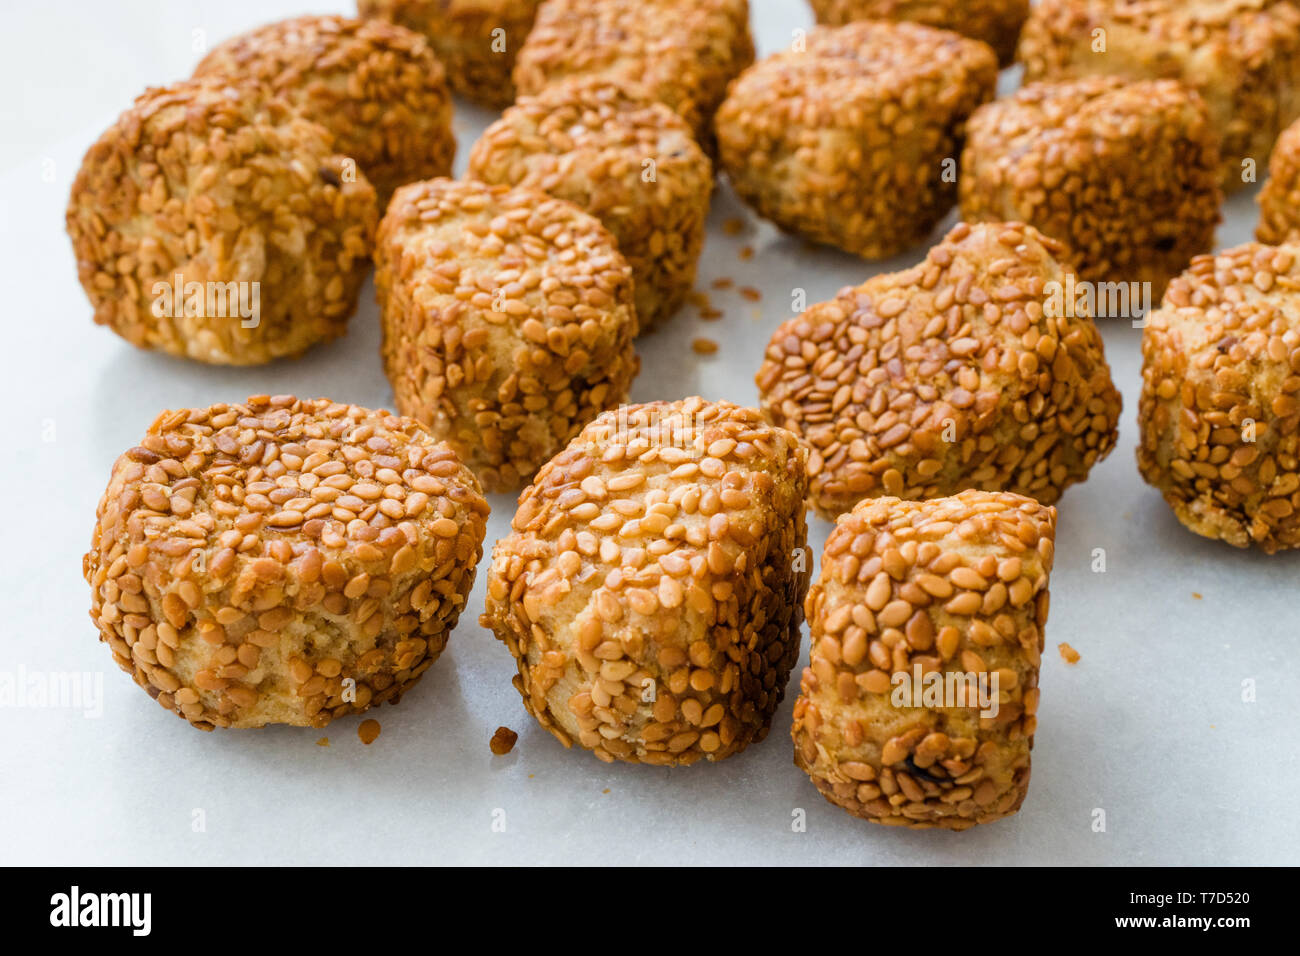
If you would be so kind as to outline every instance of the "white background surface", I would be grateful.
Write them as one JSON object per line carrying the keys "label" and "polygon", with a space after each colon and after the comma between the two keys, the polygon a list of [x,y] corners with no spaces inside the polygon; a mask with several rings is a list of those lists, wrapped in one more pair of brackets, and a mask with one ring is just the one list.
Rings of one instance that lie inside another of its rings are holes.
{"label": "white background surface", "polygon": [[[0,68],[6,116],[0,127],[0,259],[6,304],[2,394],[7,423],[0,458],[3,545],[0,549],[1,670],[102,672],[104,713],[97,719],[61,709],[0,708],[0,862],[203,864],[567,863],[1124,864],[1296,863],[1300,856],[1297,659],[1300,648],[1300,552],[1269,557],[1200,539],[1181,529],[1157,493],[1140,482],[1134,462],[1140,333],[1119,322],[1104,325],[1108,357],[1126,404],[1117,451],[1063,498],[1031,789],[1018,816],[964,833],[908,832],[868,825],[827,804],[793,763],[789,731],[798,667],[768,740],[717,765],[675,769],[603,764],[583,751],[566,751],[527,716],[510,681],[515,666],[504,646],[478,625],[487,562],[447,651],[399,706],[372,711],[384,730],[371,747],[360,744],[355,717],[326,728],[201,733],[159,707],[115,667],[87,617],[89,592],[80,572],[97,502],[116,454],[137,442],[158,411],[282,391],[392,408],[378,356],[377,314],[369,283],[347,337],[298,361],[245,370],[213,368],[137,351],[91,321],[62,224],[69,185],[85,149],[143,87],[185,77],[197,61],[192,30],[205,29],[208,44],[281,16],[350,8],[250,0],[18,3],[7,9]],[[784,237],[746,214],[724,184],[716,194],[699,289],[723,275],[763,291],[762,303],[745,302],[735,291],[710,293],[727,317],[706,323],[689,307],[664,329],[639,342],[645,364],[631,396],[638,401],[689,395],[756,403],[753,377],[771,331],[790,314],[792,289],[805,288],[810,303],[831,297],[839,287],[921,259],[923,248],[887,264],[867,264]],[[777,49],[812,18],[800,0],[751,0],[760,54]],[[1248,240],[1256,218],[1252,191],[1229,200],[1220,245]],[[488,114],[457,103],[458,171]],[[502,723],[521,732],[511,756],[492,757],[487,740]],[[507,530],[513,499],[495,495],[487,548]],[[698,335],[720,342],[716,356],[696,356],[689,344]],[[819,555],[829,525],[811,517],[810,542]],[[720,224],[741,215],[748,225],[740,236],[725,237]],[[1068,667],[1055,650],[1065,640],[1083,655]],[[807,832],[791,832],[794,809],[807,811]],[[1106,549],[1106,573],[1090,570],[1095,548]],[[1258,701],[1242,702],[1244,680],[1256,682]],[[490,830],[496,809],[506,811],[506,833]],[[1105,810],[1106,832],[1092,830],[1095,809]],[[194,833],[195,810],[203,810],[207,831]]]}

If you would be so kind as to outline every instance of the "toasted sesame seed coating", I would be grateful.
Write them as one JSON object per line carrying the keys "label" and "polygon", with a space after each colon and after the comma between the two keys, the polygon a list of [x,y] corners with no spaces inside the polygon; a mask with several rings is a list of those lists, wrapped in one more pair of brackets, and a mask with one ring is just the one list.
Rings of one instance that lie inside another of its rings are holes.
{"label": "toasted sesame seed coating", "polygon": [[[886,498],[864,501],[839,521],[826,543],[819,576],[805,603],[811,632],[810,666],[804,669],[792,727],[796,762],[829,801],[860,818],[887,825],[962,830],[1016,813],[1027,793],[1039,695],[1038,677],[1049,605],[1048,583],[1054,555],[1056,509],[1019,495],[968,490],[954,497],[923,502]],[[992,675],[997,674],[997,714],[984,715],[973,694],[957,692],[937,703],[969,706],[904,706],[915,702],[894,694],[902,674],[914,678],[919,673],[971,675],[991,703]]]}
{"label": "toasted sesame seed coating", "polygon": [[858,20],[884,20],[913,22],[957,32],[990,45],[998,55],[1000,65],[1007,66],[1013,61],[1021,28],[1029,13],[1030,0],[809,0],[818,23],[833,26],[840,26]]}
{"label": "toasted sesame seed coating", "polygon": [[358,0],[359,16],[382,18],[424,35],[447,70],[448,80],[454,92],[485,108],[502,109],[515,99],[515,87],[511,77],[518,53],[530,31],[541,0]]}
{"label": "toasted sesame seed coating", "polygon": [[1033,84],[977,110],[969,122],[959,181],[962,217],[968,221],[1024,221],[1066,244],[1081,279],[1090,282],[1151,282],[1151,298],[1158,299],[1170,279],[1186,268],[1193,256],[1212,250],[1221,207],[1218,141],[1201,97],[1175,80],[1132,82],[1118,77],[1088,77],[1074,82]]}
{"label": "toasted sesame seed coating", "polygon": [[809,578],[804,508],[806,452],[790,433],[769,426],[755,409],[694,398],[626,407],[601,416],[541,470],[521,496],[510,535],[498,541],[493,553],[483,624],[507,644],[520,669],[515,683],[529,712],[567,747],[576,742],[602,760],[668,765],[720,760],[765,737],[799,651],[803,600]]}
{"label": "toasted sesame seed coating", "polygon": [[1254,180],[1242,174],[1245,160],[1262,166],[1278,134],[1300,116],[1300,9],[1293,0],[1041,0],[1033,9],[1023,29],[1017,56],[1025,65],[1024,82],[1059,81],[1100,74],[1139,79],[1177,79],[1201,93],[1221,144],[1221,186],[1231,192]]}
{"label": "toasted sesame seed coating", "polygon": [[470,155],[468,176],[488,183],[529,186],[571,202],[597,218],[610,230],[633,271],[636,308],[642,332],[670,317],[681,305],[693,286],[704,238],[713,180],[712,166],[685,121],[664,105],[627,94],[620,86],[598,76],[570,78],[547,87],[536,97],[523,97],[483,134]]}
{"label": "toasted sesame seed coating", "polygon": [[1112,383],[1099,330],[1087,314],[1045,315],[1046,284],[1065,281],[1060,244],[1021,224],[962,224],[957,225],[923,262],[907,271],[877,276],[781,325],[775,332],[756,378],[765,412],[774,423],[795,432],[811,446],[809,469],[812,507],[829,519],[848,511],[863,498],[890,496],[918,499],[942,497],[969,488],[1020,493],[1050,504],[1114,448],[1122,398]]}
{"label": "toasted sesame seed coating", "polygon": [[993,97],[997,78],[996,58],[987,44],[918,24],[863,21],[836,28],[817,28],[808,35],[804,49],[779,52],[748,69],[732,85],[716,119],[720,160],[738,194],[760,214],[789,232],[867,258],[887,258],[923,240],[957,200],[956,176],[945,174],[944,162],[957,163],[965,123],[974,108]]}
{"label": "toasted sesame seed coating", "polygon": [[650,98],[668,105],[688,122],[709,156],[715,153],[712,129],[712,117],[726,94],[727,84],[754,60],[754,46],[749,24],[748,0],[544,0],[534,28],[518,57],[514,77],[520,95],[533,95],[552,82],[573,75],[599,76],[642,91]]}
{"label": "toasted sesame seed coating", "polygon": [[1300,240],[1300,120],[1284,130],[1273,149],[1269,164],[1269,176],[1257,198],[1261,213],[1255,236],[1262,242],[1277,245],[1290,240]]}
{"label": "toasted sesame seed coating", "polygon": [[302,115],[333,133],[335,150],[354,159],[376,189],[381,207],[403,183],[450,174],[455,151],[450,94],[443,67],[422,35],[380,20],[357,20],[334,16],[307,16],[274,23],[220,44],[199,63],[195,76],[219,74],[232,80],[251,79],[290,102]]}
{"label": "toasted sesame seed coating", "polygon": [[1195,533],[1244,548],[1253,545],[1268,553],[1300,546],[1300,245],[1269,246],[1251,243],[1194,260],[1188,271],[1171,283],[1160,309],[1151,314],[1143,338],[1143,387],[1140,400],[1138,466],[1146,481],[1160,490],[1180,521]]}
{"label": "toasted sesame seed coating", "polygon": [[[346,158],[335,153],[327,130],[296,115],[285,100],[209,77],[147,90],[87,152],[72,187],[66,218],[81,283],[95,310],[93,318],[133,344],[209,363],[247,365],[300,354],[311,346],[343,335],[367,271],[378,214],[374,190],[362,173],[347,177]],[[222,287],[217,309],[169,308],[169,287],[191,284]],[[260,303],[255,321],[234,312],[230,305],[241,289]]]}
{"label": "toasted sesame seed coating", "polygon": [[118,458],[97,512],[97,525],[82,570],[93,591],[91,616],[119,666],[162,705],[201,729],[257,727],[272,723],[322,727],[334,718],[398,700],[441,653],[464,605],[482,549],[488,507],[472,474],[416,421],[325,400],[254,396],[246,403],[162,412],[141,442]]}
{"label": "toasted sesame seed coating", "polygon": [[517,490],[598,413],[623,403],[640,365],[633,343],[638,330],[631,271],[607,229],[572,204],[526,187],[490,186],[479,182],[438,179],[399,188],[381,224],[376,253],[376,281],[383,331],[382,359],[401,411],[424,422],[438,439],[447,441],[490,492]]}

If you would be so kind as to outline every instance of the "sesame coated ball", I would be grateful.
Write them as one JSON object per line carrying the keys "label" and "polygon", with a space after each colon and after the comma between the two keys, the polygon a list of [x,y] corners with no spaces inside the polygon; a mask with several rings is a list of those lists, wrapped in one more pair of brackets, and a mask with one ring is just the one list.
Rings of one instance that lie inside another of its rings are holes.
{"label": "sesame coated ball", "polygon": [[953,33],[915,24],[863,21],[836,28],[819,28],[808,34],[804,48],[778,52],[745,71],[732,85],[716,119],[720,160],[738,194],[760,214],[791,233],[867,258],[887,258],[923,240],[957,200],[956,169],[966,119],[977,106],[993,97],[997,78],[997,60],[988,45]]}
{"label": "sesame coated ball", "polygon": [[969,121],[960,177],[961,214],[966,221],[1024,221],[1067,245],[1080,280],[1091,282],[1150,282],[1152,299],[1158,300],[1169,280],[1187,266],[1193,256],[1212,250],[1221,207],[1218,142],[1201,97],[1175,80],[1130,82],[1117,77],[1089,77],[1074,82],[1033,84],[978,109]]}
{"label": "sesame coated ball", "polygon": [[1137,453],[1139,468],[1146,481],[1160,490],[1179,520],[1193,532],[1243,548],[1255,545],[1266,553],[1300,547],[1300,245],[1269,246],[1252,243],[1195,259],[1188,271],[1171,283],[1160,308],[1151,315],[1143,335],[1143,384],[1139,407],[1140,442]]}
{"label": "sesame coated ball", "polygon": [[460,615],[480,557],[488,508],[474,476],[414,420],[323,400],[255,396],[244,403],[162,412],[139,445],[118,457],[99,507],[92,544],[82,566],[93,593],[91,616],[119,666],[162,705],[201,729],[259,727],[274,723],[322,727],[333,719],[397,700],[439,656]]}
{"label": "sesame coated ball", "polygon": [[610,230],[633,271],[636,307],[643,333],[676,312],[693,286],[704,236],[713,182],[711,162],[695,141],[688,124],[666,106],[631,95],[602,77],[578,77],[551,85],[534,97],[523,97],[483,134],[470,155],[468,176],[488,183],[529,186],[571,202],[597,218]]}
{"label": "sesame coated ball", "polygon": [[631,271],[607,229],[572,204],[526,187],[490,186],[479,182],[438,179],[399,188],[380,226],[376,255],[376,281],[383,334],[382,356],[400,411],[424,422],[438,439],[448,442],[490,492],[514,491],[600,412],[623,403],[640,365],[633,343],[638,330]]}
{"label": "sesame coated ball", "polygon": [[1023,30],[1017,56],[1025,65],[1025,83],[1069,80],[1097,74],[1139,79],[1178,79],[1202,94],[1221,145],[1221,185],[1230,192],[1254,181],[1254,168],[1263,165],[1279,132],[1300,116],[1300,7],[1292,0],[1043,0],[1035,5]]}
{"label": "sesame coated ball", "polygon": [[841,26],[857,20],[883,20],[915,22],[934,27],[951,30],[986,43],[994,49],[1002,66],[1009,65],[1013,60],[1021,28],[1029,12],[1031,0],[809,0],[818,23],[833,26]]}
{"label": "sesame coated ball", "polygon": [[1300,240],[1300,121],[1289,126],[1279,138],[1272,152],[1269,165],[1269,176],[1257,198],[1261,213],[1255,236],[1262,242],[1277,245],[1291,239]]}
{"label": "sesame coated ball", "polygon": [[967,490],[956,496],[921,502],[886,498],[864,501],[838,521],[825,546],[819,578],[807,595],[806,610],[811,632],[810,664],[803,672],[793,722],[795,760],[829,801],[857,817],[885,825],[962,830],[1016,813],[1026,796],[1039,697],[1038,678],[1049,606],[1048,584],[1054,556],[1056,509],[1015,494]]}
{"label": "sesame coated ball", "polygon": [[923,262],[907,271],[877,276],[781,325],[773,336],[756,379],[768,418],[808,442],[811,501],[818,513],[833,519],[864,499],[885,496],[930,500],[968,489],[1017,492],[1050,504],[1114,448],[1122,399],[1111,379],[1099,330],[1084,309],[1050,308],[1050,289],[1066,284],[1061,245],[1023,224],[962,224],[957,225]]}
{"label": "sesame coated ball", "polygon": [[748,0],[545,0],[516,64],[514,79],[521,95],[533,95],[549,84],[572,75],[599,76],[642,91],[645,95],[670,107],[688,122],[709,156],[715,154],[711,119],[726,94],[727,84],[754,60],[754,46],[749,24]]}
{"label": "sesame coated ball", "polygon": [[603,414],[543,468],[520,497],[511,532],[494,548],[483,626],[491,628],[513,653],[520,671],[514,682],[529,712],[567,747],[576,743],[602,759],[670,766],[720,760],[765,737],[798,653],[807,574],[804,451],[793,435],[767,424],[756,410],[694,398],[627,407]]}
{"label": "sesame coated ball", "polygon": [[81,283],[94,307],[94,319],[135,345],[214,364],[249,365],[301,354],[310,346],[342,336],[367,272],[378,213],[374,189],[360,172],[348,177],[347,158],[335,153],[329,132],[295,113],[286,100],[210,77],[147,90],[87,152],[72,186],[66,217]]}
{"label": "sesame coated ball", "polygon": [[511,77],[518,53],[530,31],[541,0],[358,0],[359,17],[388,20],[425,36],[446,68],[451,89],[471,102],[490,109],[502,109],[515,99],[515,88]]}
{"label": "sesame coated ball", "polygon": [[307,16],[274,23],[220,44],[199,63],[195,76],[218,74],[232,80],[252,80],[289,101],[304,117],[325,127],[334,135],[334,149],[355,160],[376,190],[381,207],[403,183],[450,174],[455,151],[451,100],[444,69],[422,36],[384,21],[349,19],[337,16]]}

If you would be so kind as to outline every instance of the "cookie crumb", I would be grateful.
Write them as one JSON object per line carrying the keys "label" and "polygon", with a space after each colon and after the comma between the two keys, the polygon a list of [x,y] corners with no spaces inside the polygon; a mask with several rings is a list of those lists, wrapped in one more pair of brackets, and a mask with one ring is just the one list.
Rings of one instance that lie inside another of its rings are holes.
{"label": "cookie crumb", "polygon": [[358,728],[358,736],[364,745],[371,745],[378,737],[381,731],[381,726],[379,722],[372,717],[361,722]]}
{"label": "cookie crumb", "polygon": [[721,277],[713,281],[711,287],[716,290],[726,290],[732,288],[734,285],[734,280],[728,277]]}
{"label": "cookie crumb", "polygon": [[330,747],[330,742],[329,737],[325,736],[318,739],[315,745],[322,747]]}
{"label": "cookie crumb", "polygon": [[716,353],[719,347],[717,343],[710,339],[701,337],[693,340],[692,345],[693,350],[698,354],[703,355],[711,355]]}
{"label": "cookie crumb", "polygon": [[1063,642],[1058,645],[1058,650],[1063,660],[1070,664],[1076,664],[1080,659],[1081,655],[1068,643]]}
{"label": "cookie crumb", "polygon": [[510,753],[518,739],[518,734],[506,726],[499,726],[490,740],[490,749],[494,755],[501,756]]}
{"label": "cookie crumb", "polygon": [[743,220],[735,217],[724,220],[723,227],[723,231],[726,235],[731,236],[739,235],[744,229],[745,224]]}
{"label": "cookie crumb", "polygon": [[1203,595],[1199,592],[1192,592],[1193,599],[1199,600],[1203,599]]}
{"label": "cookie crumb", "polygon": [[738,290],[743,298],[750,302],[758,302],[762,300],[762,293],[756,288],[746,286]]}
{"label": "cookie crumb", "polygon": [[752,246],[746,245],[739,252],[739,258],[743,261],[751,260],[755,256],[755,251]]}
{"label": "cookie crumb", "polygon": [[602,790],[603,795],[604,794],[608,794],[611,792],[610,788],[606,788]]}

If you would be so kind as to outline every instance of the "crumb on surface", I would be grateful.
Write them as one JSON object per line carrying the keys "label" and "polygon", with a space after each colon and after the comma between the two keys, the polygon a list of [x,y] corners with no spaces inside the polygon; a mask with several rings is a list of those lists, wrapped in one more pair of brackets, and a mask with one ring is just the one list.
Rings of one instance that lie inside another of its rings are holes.
{"label": "crumb on surface", "polygon": [[317,740],[316,745],[322,747],[330,747],[330,742],[329,737],[323,736]]}
{"label": "crumb on surface", "polygon": [[693,340],[692,345],[694,352],[701,355],[711,355],[716,353],[719,348],[718,344],[713,340],[701,337]]}
{"label": "crumb on surface", "polygon": [[371,718],[362,721],[358,728],[358,736],[364,745],[371,745],[379,736],[381,731],[381,726],[378,720]]}
{"label": "crumb on surface", "polygon": [[505,726],[499,726],[494,733],[490,741],[490,749],[494,755],[501,756],[509,754],[517,742],[518,733]]}
{"label": "crumb on surface", "polygon": [[1065,642],[1061,642],[1058,646],[1058,650],[1062,659],[1069,664],[1075,664],[1080,660],[1081,656],[1071,645]]}

